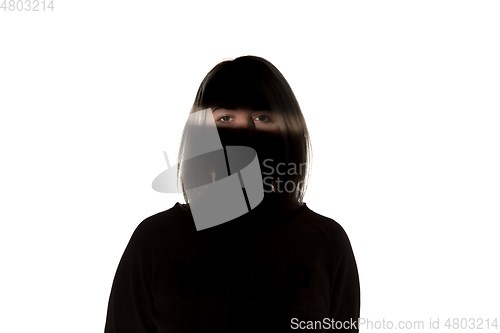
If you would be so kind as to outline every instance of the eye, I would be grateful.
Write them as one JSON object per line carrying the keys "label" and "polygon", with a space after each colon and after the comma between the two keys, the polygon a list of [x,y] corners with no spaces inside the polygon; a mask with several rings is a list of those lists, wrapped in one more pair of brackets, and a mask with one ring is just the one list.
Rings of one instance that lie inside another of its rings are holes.
{"label": "eye", "polygon": [[226,123],[224,122],[228,122],[233,118],[230,116],[225,115],[227,116],[223,116],[217,119],[218,121],[222,122]]}
{"label": "eye", "polygon": [[265,122],[263,123],[271,122],[272,120],[269,116],[263,115],[258,115],[260,116],[256,116],[254,119],[259,122]]}

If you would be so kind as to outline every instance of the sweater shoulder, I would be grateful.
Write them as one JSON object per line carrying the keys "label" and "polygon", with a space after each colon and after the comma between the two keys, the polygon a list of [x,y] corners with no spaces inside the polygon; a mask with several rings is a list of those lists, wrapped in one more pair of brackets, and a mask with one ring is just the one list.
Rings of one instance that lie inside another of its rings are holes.
{"label": "sweater shoulder", "polygon": [[191,226],[188,213],[184,210],[178,202],[176,205],[164,211],[152,215],[144,219],[136,228],[133,234],[132,238],[149,239],[160,232],[180,232],[189,230]]}
{"label": "sweater shoulder", "polygon": [[313,227],[314,227],[321,233],[322,233],[327,240],[334,251],[352,251],[350,242],[347,234],[342,226],[338,222],[333,219],[317,213],[313,211],[309,222]]}

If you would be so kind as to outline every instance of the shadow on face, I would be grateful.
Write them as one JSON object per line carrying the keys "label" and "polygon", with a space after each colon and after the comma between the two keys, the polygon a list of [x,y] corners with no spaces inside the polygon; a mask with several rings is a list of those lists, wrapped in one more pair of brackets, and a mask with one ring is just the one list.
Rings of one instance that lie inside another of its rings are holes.
{"label": "shadow on face", "polygon": [[278,124],[271,111],[272,110],[266,110],[258,109],[249,104],[219,103],[214,103],[209,106],[212,110],[215,122],[218,129],[232,129],[235,131],[247,131],[251,133],[256,131],[263,132],[269,132],[278,133],[279,129]]}

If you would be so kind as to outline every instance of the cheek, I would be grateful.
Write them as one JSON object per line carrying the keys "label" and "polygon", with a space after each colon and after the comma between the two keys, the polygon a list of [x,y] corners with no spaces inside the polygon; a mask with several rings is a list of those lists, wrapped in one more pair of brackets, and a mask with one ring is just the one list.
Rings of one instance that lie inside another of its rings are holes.
{"label": "cheek", "polygon": [[257,126],[257,129],[260,131],[264,132],[279,133],[279,128],[277,124],[276,123],[273,123],[269,124],[262,124]]}

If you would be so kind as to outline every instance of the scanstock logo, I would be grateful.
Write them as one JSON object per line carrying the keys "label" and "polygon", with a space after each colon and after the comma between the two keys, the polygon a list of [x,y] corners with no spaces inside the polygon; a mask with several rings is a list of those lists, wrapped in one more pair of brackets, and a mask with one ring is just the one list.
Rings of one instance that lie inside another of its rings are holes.
{"label": "scanstock logo", "polygon": [[[245,214],[260,204],[264,197],[264,192],[261,171],[257,153],[253,148],[244,146],[222,146],[211,108],[190,114],[184,129],[182,140],[184,144],[181,148],[181,157],[180,166],[184,189],[188,198],[193,218],[198,231],[205,229],[227,222]],[[167,168],[154,179],[152,186],[155,191],[166,193],[178,193],[177,178],[177,165],[170,166],[165,151],[164,153],[167,163]]]}

